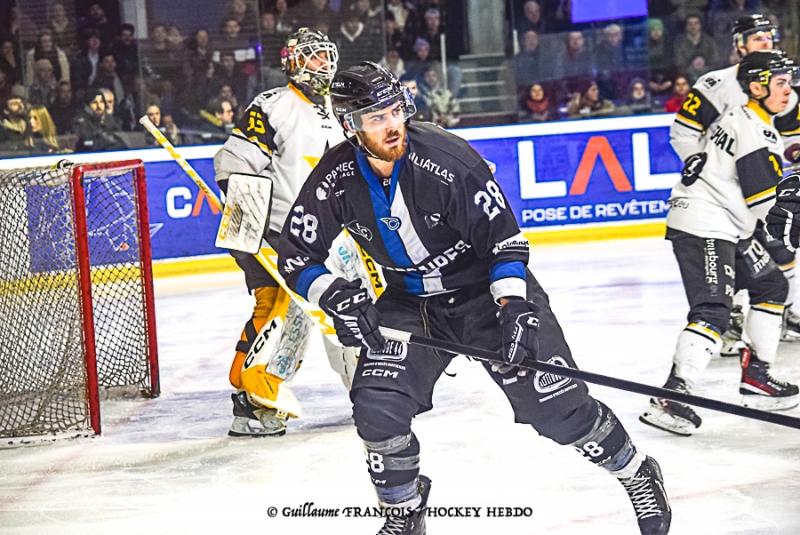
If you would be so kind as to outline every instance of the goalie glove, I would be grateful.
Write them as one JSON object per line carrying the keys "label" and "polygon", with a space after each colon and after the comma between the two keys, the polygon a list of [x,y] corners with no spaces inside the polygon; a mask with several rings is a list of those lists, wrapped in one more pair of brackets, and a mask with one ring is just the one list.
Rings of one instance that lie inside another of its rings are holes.
{"label": "goalie glove", "polygon": [[518,298],[512,298],[500,307],[497,317],[502,328],[503,360],[507,365],[493,365],[492,370],[501,374],[506,383],[513,382],[516,376],[525,377],[528,371],[516,367],[526,359],[536,360],[538,353],[538,335],[539,321],[538,317],[539,309],[534,303]]}
{"label": "goalie glove", "polygon": [[338,339],[344,347],[359,347],[364,344],[374,351],[379,352],[384,348],[386,341],[379,331],[380,323],[380,317],[366,289],[362,288],[360,279],[349,281],[343,278],[337,278],[325,291],[320,297],[318,306],[332,318]]}
{"label": "goalie glove", "polygon": [[777,185],[775,205],[770,209],[765,219],[767,232],[774,238],[781,241],[790,251],[795,251],[800,245],[800,172],[788,176]]}

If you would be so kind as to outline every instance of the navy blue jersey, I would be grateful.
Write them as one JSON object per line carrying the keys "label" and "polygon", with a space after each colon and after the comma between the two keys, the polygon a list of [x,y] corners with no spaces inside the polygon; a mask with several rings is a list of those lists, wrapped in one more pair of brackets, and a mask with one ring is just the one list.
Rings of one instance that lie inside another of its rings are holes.
{"label": "navy blue jersey", "polygon": [[407,129],[407,148],[404,157],[395,163],[390,183],[374,175],[363,152],[348,142],[341,143],[325,154],[307,180],[293,207],[281,234],[279,269],[291,288],[314,304],[334,278],[324,266],[333,239],[345,228],[364,250],[381,266],[388,285],[415,295],[432,295],[479,284],[488,286],[496,300],[507,296],[525,296],[525,270],[528,259],[528,240],[522,235],[507,201],[484,160],[462,139],[432,124],[411,122]]}

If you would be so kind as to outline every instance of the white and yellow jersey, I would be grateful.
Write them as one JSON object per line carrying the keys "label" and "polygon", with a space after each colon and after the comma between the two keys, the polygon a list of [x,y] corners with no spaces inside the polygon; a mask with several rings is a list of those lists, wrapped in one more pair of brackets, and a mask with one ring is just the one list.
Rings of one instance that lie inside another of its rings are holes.
{"label": "white and yellow jersey", "polygon": [[[743,91],[737,80],[738,65],[729,67],[705,74],[697,80],[677,114],[670,131],[671,144],[683,161],[702,150],[706,137],[715,130],[713,126],[734,108],[747,105],[749,98]],[[784,142],[788,144],[788,137],[798,136],[798,94],[793,92],[786,110],[775,117],[775,126],[784,138]]]}
{"label": "white and yellow jersey", "polygon": [[214,161],[217,182],[226,181],[231,173],[261,174],[273,180],[273,196],[269,228],[280,232],[291,208],[309,174],[326,151],[345,140],[344,133],[332,110],[329,97],[314,96],[315,103],[291,82],[289,85],[262,93],[256,97],[247,109],[222,148],[217,154]]}
{"label": "white and yellow jersey", "polygon": [[706,161],[698,169],[698,178],[692,182],[685,178],[673,188],[670,198],[670,209],[667,216],[667,226],[699,237],[720,239],[733,242],[749,237],[755,231],[757,220],[763,218],[774,203],[776,186],[782,177],[781,156],[785,147],[770,117],[755,101],[749,101],[746,106],[737,106],[723,116],[711,129],[705,139],[703,154]]}

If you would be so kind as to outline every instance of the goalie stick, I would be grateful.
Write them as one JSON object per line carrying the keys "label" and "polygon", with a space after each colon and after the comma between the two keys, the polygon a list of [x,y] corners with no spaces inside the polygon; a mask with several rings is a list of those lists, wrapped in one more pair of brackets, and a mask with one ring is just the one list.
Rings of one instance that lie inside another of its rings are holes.
{"label": "goalie stick", "polygon": [[[707,409],[771,423],[800,430],[800,418],[793,417],[759,410],[711,399],[683,393],[585,371],[537,361],[528,361],[516,366],[522,369],[582,380],[586,382],[616,389],[680,402]],[[510,365],[501,359],[499,354],[488,350],[471,347],[446,341],[438,340],[386,327],[380,327],[381,332],[385,338],[464,355],[484,362],[503,365]]]}

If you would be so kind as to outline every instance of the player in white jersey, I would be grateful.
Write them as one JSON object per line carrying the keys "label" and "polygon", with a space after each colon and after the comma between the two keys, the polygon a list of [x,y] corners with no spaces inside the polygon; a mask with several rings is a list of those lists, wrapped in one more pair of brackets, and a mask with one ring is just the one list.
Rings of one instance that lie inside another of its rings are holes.
{"label": "player in white jersey", "polygon": [[[798,404],[798,387],[775,379],[769,373],[770,364],[775,361],[788,285],[777,265],[753,235],[759,222],[774,203],[776,186],[782,177],[783,142],[774,126],[774,117],[789,105],[793,82],[797,79],[797,66],[780,51],[766,50],[749,53],[741,62],[737,74],[741,90],[749,97],[746,105],[734,107],[712,126],[701,151],[687,159],[680,182],[672,190],[667,221],[667,239],[671,240],[690,306],[687,325],[679,336],[670,375],[664,387],[686,393],[695,386],[713,354],[719,350],[721,335],[727,325],[735,290],[749,290],[751,309],[743,326],[753,345],[742,352],[742,373],[740,387],[744,405],[769,410],[789,409]],[[682,435],[690,435],[702,422],[688,405],[654,397],[650,409],[639,418],[645,423]]]}
{"label": "player in white jersey", "polygon": [[[215,158],[216,179],[221,189],[227,193],[228,179],[233,172],[267,176],[274,184],[267,242],[275,245],[291,208],[306,178],[326,151],[345,139],[330,105],[329,87],[336,70],[338,55],[336,46],[322,33],[303,28],[290,35],[281,54],[283,69],[290,81],[288,85],[262,93],[254,99]],[[302,362],[312,325],[287,294],[252,255],[231,249],[232,254],[245,273],[246,285],[256,300],[252,318],[245,324],[230,372],[230,382],[238,391],[233,395],[234,423],[228,433],[232,436],[279,436],[285,434],[285,419],[296,415],[286,408],[295,402],[287,385]],[[277,317],[283,318],[283,331],[267,365],[249,367],[243,372],[243,364],[257,337]],[[342,370],[343,379],[347,382],[346,372]]]}
{"label": "player in white jersey", "polygon": [[[738,64],[708,73],[698,79],[676,116],[670,132],[672,146],[684,162],[701,150],[704,138],[730,109],[747,104],[748,97],[742,92],[737,80]],[[732,30],[733,44],[741,58],[752,52],[759,50],[771,50],[778,41],[777,28],[764,16],[756,14],[738,18]],[[800,317],[791,310],[795,279],[795,255],[777,242],[770,241],[759,227],[756,237],[767,249],[783,272],[790,285],[789,296],[786,306],[783,339],[788,340],[800,340]],[[792,93],[788,107],[775,117],[775,125],[782,137],[787,148],[786,157],[789,161],[800,161],[800,125],[798,121],[798,97],[796,93]],[[735,301],[732,317],[723,338],[722,356],[733,356],[739,354],[743,317],[740,304]]]}

